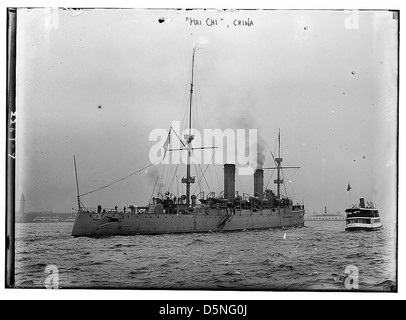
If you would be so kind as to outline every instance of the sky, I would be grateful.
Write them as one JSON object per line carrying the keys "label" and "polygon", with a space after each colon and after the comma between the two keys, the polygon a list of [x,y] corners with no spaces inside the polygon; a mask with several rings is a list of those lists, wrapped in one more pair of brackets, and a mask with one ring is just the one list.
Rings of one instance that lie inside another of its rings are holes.
{"label": "sky", "polygon": [[[287,188],[298,202],[304,202],[307,212],[342,212],[361,197],[376,204],[384,219],[396,218],[398,75],[398,22],[389,11],[279,10],[204,10],[86,9],[79,12],[41,8],[37,9],[19,9],[17,30],[17,155],[16,204],[24,192],[27,211],[52,210],[56,212],[69,212],[76,207],[76,188],[73,156],[76,156],[80,193],[85,193],[115,181],[149,165],[149,151],[156,142],[149,140],[150,133],[157,128],[168,130],[173,121],[182,121],[187,104],[192,50],[197,43],[195,66],[196,111],[202,127],[213,129],[257,129],[265,157],[264,167],[273,166],[271,154],[274,150],[278,130],[281,129],[283,165],[302,167],[286,173]],[[151,197],[157,175],[163,167],[159,166],[143,170],[118,184],[81,198],[87,207],[111,207],[132,204],[145,205]],[[217,166],[209,180],[217,194],[222,190],[222,166]],[[238,176],[236,190],[252,193],[253,178]],[[271,172],[266,172],[265,182],[271,181]],[[184,169],[179,169],[178,180],[185,175]],[[346,190],[349,182],[352,188],[351,193]]]}

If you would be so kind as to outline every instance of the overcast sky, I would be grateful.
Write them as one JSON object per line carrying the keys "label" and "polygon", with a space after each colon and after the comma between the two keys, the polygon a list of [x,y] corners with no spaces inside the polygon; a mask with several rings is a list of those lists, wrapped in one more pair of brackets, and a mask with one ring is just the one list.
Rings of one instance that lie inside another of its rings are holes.
{"label": "overcast sky", "polygon": [[[69,212],[77,206],[73,154],[77,158],[80,192],[84,193],[119,179],[149,164],[149,150],[156,142],[149,141],[150,132],[156,128],[168,129],[173,121],[181,121],[187,101],[187,94],[193,44],[197,43],[196,65],[198,110],[205,125],[211,129],[257,129],[266,155],[265,166],[272,166],[272,156],[279,127],[282,134],[282,153],[284,164],[302,166],[300,171],[285,172],[285,178],[291,178],[288,188],[300,203],[303,199],[308,213],[323,212],[326,205],[330,212],[344,211],[350,202],[346,188],[350,180],[352,203],[361,197],[376,203],[384,218],[395,218],[396,209],[397,66],[398,22],[389,11],[274,11],[242,10],[230,12],[211,10],[86,10],[80,13],[45,9],[22,9],[18,11],[17,42],[17,91],[18,133],[16,202],[24,192],[28,211],[52,210],[56,212]],[[132,204],[145,205],[151,196],[159,166],[143,172],[111,187],[82,198],[84,205],[111,207]],[[238,177],[236,189],[252,194],[252,177]],[[207,26],[206,19],[217,21],[217,25]],[[215,176],[214,192],[221,192]],[[201,25],[190,24],[190,19],[201,20]],[[250,25],[239,27],[237,19]],[[185,175],[184,169],[179,170],[178,179]],[[265,179],[267,185],[271,173],[267,172]],[[221,165],[217,170],[222,183]]]}

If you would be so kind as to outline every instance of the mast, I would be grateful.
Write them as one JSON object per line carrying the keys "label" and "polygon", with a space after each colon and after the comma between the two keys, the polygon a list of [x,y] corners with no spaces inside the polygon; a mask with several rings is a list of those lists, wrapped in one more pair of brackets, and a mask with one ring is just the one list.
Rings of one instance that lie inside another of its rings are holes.
{"label": "mast", "polygon": [[190,90],[189,109],[189,135],[191,135],[192,123],[192,106],[193,94],[194,76],[194,62],[195,58],[196,44],[195,47],[193,49],[192,62],[191,81]]}
{"label": "mast", "polygon": [[189,208],[190,205],[190,192],[191,184],[195,183],[194,177],[191,177],[191,153],[192,151],[191,144],[194,138],[192,134],[192,107],[193,97],[194,75],[194,64],[196,48],[196,44],[193,49],[192,62],[191,82],[190,86],[189,109],[189,134],[185,136],[187,143],[187,150],[188,154],[187,159],[187,177],[182,179],[182,183],[186,183],[186,203]]}
{"label": "mast", "polygon": [[280,134],[280,130],[279,128],[278,141],[278,156],[275,160],[275,161],[277,165],[277,178],[274,182],[276,185],[277,183],[277,198],[280,199],[280,185],[283,184],[283,179],[281,179],[280,174],[281,168],[281,164],[283,160],[281,157],[281,143]]}
{"label": "mast", "polygon": [[74,163],[75,173],[76,181],[77,191],[77,195],[78,207],[79,211],[81,210],[80,197],[79,188],[77,172],[76,161],[75,154],[74,156]]}
{"label": "mast", "polygon": [[274,161],[276,165],[276,167],[264,168],[261,169],[266,170],[270,169],[273,170],[277,169],[277,179],[274,180],[274,182],[277,186],[277,199],[280,199],[280,187],[284,182],[283,178],[281,178],[281,170],[286,169],[298,169],[301,167],[295,166],[286,166],[282,167],[281,164],[283,160],[281,156],[281,143],[280,130],[279,128],[278,141],[278,156],[275,158],[271,151],[271,153],[274,159]]}

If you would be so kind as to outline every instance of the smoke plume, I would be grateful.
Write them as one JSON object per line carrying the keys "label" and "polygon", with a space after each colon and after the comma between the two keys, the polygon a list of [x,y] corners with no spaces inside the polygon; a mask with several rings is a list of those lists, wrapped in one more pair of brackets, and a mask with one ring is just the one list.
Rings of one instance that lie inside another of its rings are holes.
{"label": "smoke plume", "polygon": [[[251,114],[244,114],[235,120],[236,125],[238,129],[246,129],[246,133],[245,155],[249,155],[250,146],[252,150],[252,144],[251,146],[248,137],[248,129],[257,129],[258,127],[256,123]],[[261,136],[259,130],[257,132],[257,151],[256,155],[254,154],[250,160],[251,163],[256,163],[256,169],[262,169],[264,165],[266,160],[265,143],[264,139]]]}

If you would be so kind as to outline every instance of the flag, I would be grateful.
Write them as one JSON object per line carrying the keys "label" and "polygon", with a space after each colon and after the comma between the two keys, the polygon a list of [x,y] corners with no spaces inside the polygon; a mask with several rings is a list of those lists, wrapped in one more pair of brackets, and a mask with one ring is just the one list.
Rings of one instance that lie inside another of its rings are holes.
{"label": "flag", "polygon": [[170,137],[171,129],[170,129],[166,140],[163,146],[164,153],[163,155],[163,159],[161,160],[165,159],[168,149],[168,147],[170,143]]}
{"label": "flag", "polygon": [[351,190],[351,187],[349,182],[348,181],[347,192]]}

